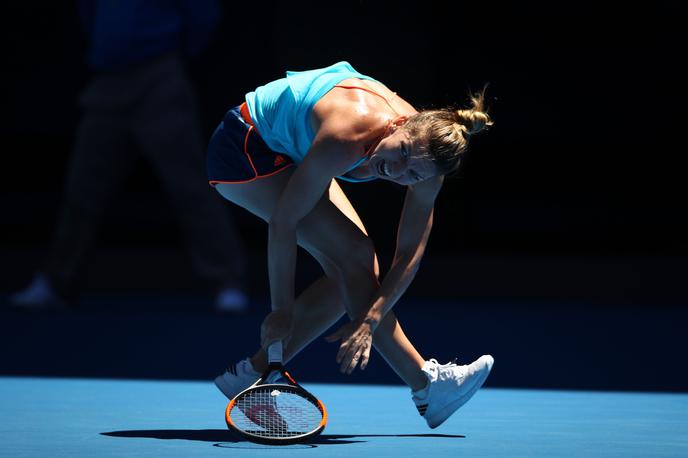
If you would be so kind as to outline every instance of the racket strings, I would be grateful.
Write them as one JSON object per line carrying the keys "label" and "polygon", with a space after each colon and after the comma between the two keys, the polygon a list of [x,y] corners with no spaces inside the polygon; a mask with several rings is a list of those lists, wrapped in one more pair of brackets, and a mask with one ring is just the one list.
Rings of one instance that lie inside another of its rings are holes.
{"label": "racket strings", "polygon": [[318,428],[322,420],[323,416],[319,408],[308,399],[296,393],[280,390],[273,387],[267,387],[263,389],[256,389],[247,393],[236,401],[236,408],[231,416],[235,426],[239,429],[251,434],[268,438],[288,438],[306,434]]}

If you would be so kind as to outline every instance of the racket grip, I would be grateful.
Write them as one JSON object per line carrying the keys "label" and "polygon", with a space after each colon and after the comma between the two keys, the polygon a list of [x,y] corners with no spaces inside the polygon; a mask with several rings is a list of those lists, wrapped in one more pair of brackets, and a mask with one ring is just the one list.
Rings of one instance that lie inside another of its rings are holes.
{"label": "racket grip", "polygon": [[282,363],[283,357],[283,348],[282,341],[276,341],[269,345],[267,351],[268,349],[268,363]]}

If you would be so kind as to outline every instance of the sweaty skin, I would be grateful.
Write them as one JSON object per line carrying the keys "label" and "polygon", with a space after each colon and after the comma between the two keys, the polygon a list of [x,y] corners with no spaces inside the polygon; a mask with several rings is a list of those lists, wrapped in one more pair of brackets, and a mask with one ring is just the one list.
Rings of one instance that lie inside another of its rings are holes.
{"label": "sweaty skin", "polygon": [[[340,87],[335,87],[315,104],[311,116],[312,126],[317,133],[324,120],[341,119],[341,135],[347,135],[356,143],[362,154],[378,140],[368,160],[349,173],[354,178],[376,177],[403,185],[411,185],[435,176],[437,172],[433,163],[419,154],[419,145],[411,139],[406,131],[401,128],[406,120],[418,112],[410,104],[380,83],[368,80],[348,79],[339,83]],[[361,87],[380,95],[375,95],[365,90],[351,89],[351,87]]]}

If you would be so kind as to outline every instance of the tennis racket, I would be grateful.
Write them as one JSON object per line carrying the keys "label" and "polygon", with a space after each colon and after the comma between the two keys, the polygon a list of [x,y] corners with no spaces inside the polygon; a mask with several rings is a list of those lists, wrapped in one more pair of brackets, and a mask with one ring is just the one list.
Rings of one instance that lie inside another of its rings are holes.
{"label": "tennis racket", "polygon": [[[282,365],[282,342],[275,342],[268,347],[268,367],[259,380],[230,401],[226,409],[225,418],[228,428],[249,441],[275,445],[282,445],[300,442],[320,434],[327,424],[327,412],[322,402],[298,384]],[[268,383],[268,377],[276,371],[280,373],[288,383]]]}

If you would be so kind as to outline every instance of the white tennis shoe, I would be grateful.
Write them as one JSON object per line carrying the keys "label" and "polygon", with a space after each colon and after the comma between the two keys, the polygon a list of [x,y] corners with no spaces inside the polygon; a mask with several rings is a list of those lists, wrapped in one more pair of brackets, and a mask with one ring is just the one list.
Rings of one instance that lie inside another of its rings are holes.
{"label": "white tennis shoe", "polygon": [[[224,373],[216,377],[214,382],[218,389],[229,399],[233,399],[236,395],[250,386],[258,380],[262,375],[254,370],[249,358],[240,361],[234,365],[230,365]],[[268,377],[268,383],[273,383],[282,376],[279,372],[275,372]]]}
{"label": "white tennis shoe", "polygon": [[[230,365],[224,373],[216,377],[214,381],[218,389],[230,400],[236,397],[236,395],[252,385],[259,379],[261,375],[253,369],[252,365],[249,358],[240,361],[234,365]],[[277,411],[275,401],[272,397],[266,404],[248,405],[250,406],[237,405],[245,416],[258,426],[265,429],[276,428],[286,429],[286,423]],[[280,372],[275,372],[268,377],[267,383],[275,383],[281,376]]]}
{"label": "white tennis shoe", "polygon": [[413,400],[420,414],[426,421],[430,428],[435,428],[440,425],[471,398],[484,383],[492,368],[494,361],[493,357],[489,355],[484,355],[469,365],[458,365],[453,362],[441,365],[434,359],[427,360],[422,369],[427,376],[429,383],[425,388],[412,393]]}

